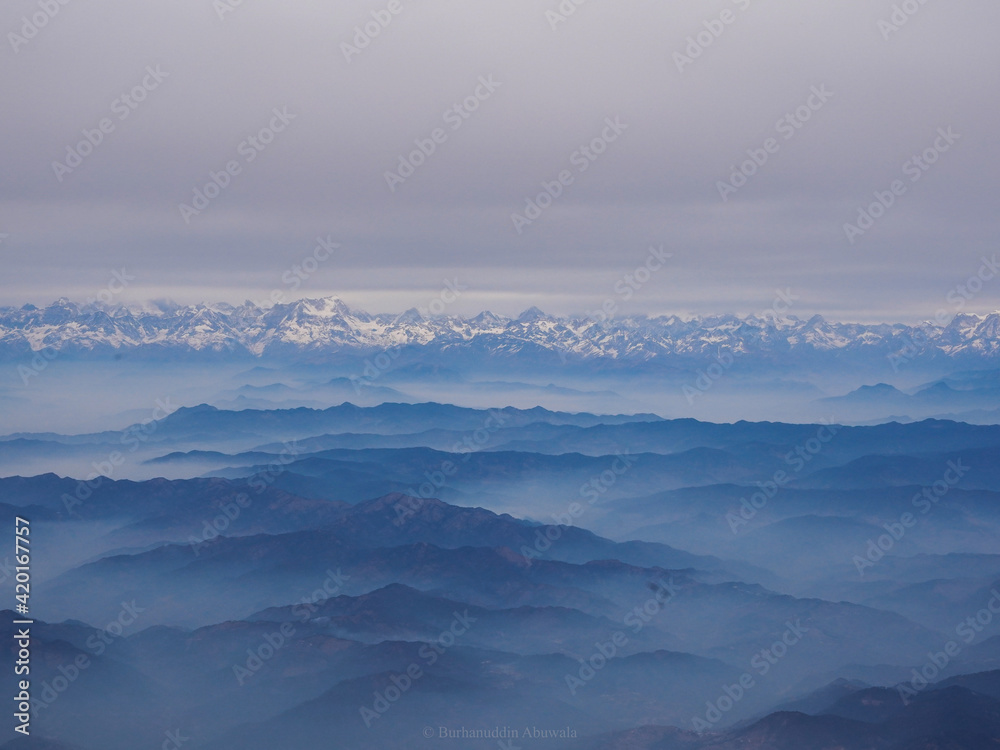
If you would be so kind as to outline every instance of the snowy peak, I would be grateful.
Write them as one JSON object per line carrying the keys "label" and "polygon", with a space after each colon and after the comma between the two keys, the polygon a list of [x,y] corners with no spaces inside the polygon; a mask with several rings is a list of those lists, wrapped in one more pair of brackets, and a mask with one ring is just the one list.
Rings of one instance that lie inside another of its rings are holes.
{"label": "snowy peak", "polygon": [[326,318],[345,317],[353,315],[351,309],[340,299],[336,297],[317,299],[303,299],[291,304],[291,308],[298,314],[313,317]]}
{"label": "snowy peak", "polygon": [[241,305],[180,305],[160,302],[140,308],[79,306],[63,298],[46,307],[0,308],[0,359],[17,360],[46,347],[81,352],[112,352],[121,350],[206,351],[285,356],[365,352],[412,347],[438,352],[461,351],[476,357],[521,357],[542,362],[581,360],[648,361],[664,360],[705,361],[726,352],[773,361],[777,358],[855,357],[883,367],[891,365],[894,357],[907,361],[945,357],[975,365],[1000,361],[1000,312],[984,316],[961,314],[945,326],[888,324],[867,325],[829,321],[817,315],[805,321],[794,317],[720,315],[687,320],[674,316],[616,318],[600,322],[589,318],[563,319],[531,307],[512,320],[485,311],[471,318],[442,316],[426,318],[415,308],[400,314],[372,314],[352,309],[337,297],[300,300],[263,309],[249,301]]}
{"label": "snowy peak", "polygon": [[517,317],[517,321],[522,323],[533,322],[545,318],[545,313],[537,307],[533,306],[524,311]]}

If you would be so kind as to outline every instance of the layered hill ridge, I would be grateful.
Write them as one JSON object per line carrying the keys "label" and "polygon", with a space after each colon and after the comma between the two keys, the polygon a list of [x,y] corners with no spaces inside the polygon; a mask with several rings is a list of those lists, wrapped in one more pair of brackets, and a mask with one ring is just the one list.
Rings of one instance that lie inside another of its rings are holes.
{"label": "layered hill ridge", "polygon": [[[91,482],[51,473],[0,478],[0,514],[33,519],[33,684],[46,701],[37,719],[37,734],[89,750],[162,746],[165,731],[180,731],[193,750],[242,750],[327,744],[361,749],[419,750],[442,746],[441,728],[561,729],[566,737],[515,738],[515,747],[606,750],[983,750],[998,736],[997,633],[1000,428],[936,420],[857,427],[771,422],[709,423],[644,414],[617,417],[534,409],[469,409],[433,403],[388,403],[366,409],[349,403],[334,407],[230,411],[202,404],[163,417],[131,459],[133,465],[179,478],[123,479],[114,467]],[[98,466],[126,447],[142,423],[119,430],[78,435],[22,434],[0,441],[12,467],[24,456],[89,449]],[[936,670],[905,702],[896,687]],[[454,746],[494,749],[498,738],[461,739]],[[45,686],[65,686],[55,701]],[[466,444],[481,429],[487,439]],[[108,704],[122,716],[108,721]]]}

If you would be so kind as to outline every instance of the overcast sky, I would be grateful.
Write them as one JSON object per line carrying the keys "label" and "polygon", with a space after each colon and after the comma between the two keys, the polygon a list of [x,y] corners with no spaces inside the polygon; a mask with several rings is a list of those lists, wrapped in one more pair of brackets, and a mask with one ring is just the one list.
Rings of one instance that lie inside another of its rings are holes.
{"label": "overcast sky", "polygon": [[[277,289],[285,299],[331,295],[373,312],[428,305],[451,279],[466,288],[448,312],[517,312],[533,304],[553,313],[585,312],[612,298],[623,313],[755,313],[770,305],[779,287],[797,296],[792,313],[852,320],[913,320],[956,309],[946,296],[999,250],[1000,140],[997,135],[1000,82],[1000,5],[994,0],[907,0],[906,23],[894,25],[890,0],[689,0],[588,0],[578,6],[557,0],[300,2],[269,0],[70,0],[49,18],[38,0],[6,2],[0,51],[0,199],[1,305],[103,297],[121,301],[263,301]],[[561,192],[529,225],[511,218],[565,171]],[[232,161],[236,173],[197,214],[180,208]],[[625,276],[647,261],[651,245],[672,255],[625,299]],[[892,205],[862,234],[844,231],[878,192]],[[1000,308],[1000,278],[985,281],[965,309],[982,313]],[[387,178],[418,146],[434,151],[402,179]],[[341,245],[308,263],[297,279],[293,268],[314,255],[318,236]],[[367,24],[379,34],[357,40],[355,28]],[[928,150],[933,164],[909,161]],[[128,287],[111,279],[124,268]]]}

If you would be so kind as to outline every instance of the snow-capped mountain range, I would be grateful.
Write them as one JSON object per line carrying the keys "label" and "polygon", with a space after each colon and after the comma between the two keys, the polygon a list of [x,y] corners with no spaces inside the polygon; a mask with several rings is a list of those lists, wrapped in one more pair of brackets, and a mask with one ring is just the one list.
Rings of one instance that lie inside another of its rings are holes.
{"label": "snow-capped mountain range", "polygon": [[123,307],[80,306],[63,298],[46,307],[0,308],[0,357],[11,360],[45,349],[82,354],[145,350],[173,353],[228,352],[255,356],[338,353],[361,353],[400,348],[473,349],[492,356],[551,353],[566,358],[641,361],[715,357],[727,353],[772,357],[794,353],[846,357],[895,357],[899,361],[938,359],[990,362],[1000,359],[1000,312],[987,315],[958,315],[946,325],[862,324],[829,322],[818,315],[806,320],[793,317],[720,315],[686,320],[675,316],[618,318],[603,323],[587,318],[559,318],[533,308],[512,319],[485,312],[471,318],[453,316],[425,317],[414,309],[401,314],[371,314],[349,308],[340,298],[306,299],[265,309],[249,302],[236,307],[227,304],[180,306],[150,311]]}

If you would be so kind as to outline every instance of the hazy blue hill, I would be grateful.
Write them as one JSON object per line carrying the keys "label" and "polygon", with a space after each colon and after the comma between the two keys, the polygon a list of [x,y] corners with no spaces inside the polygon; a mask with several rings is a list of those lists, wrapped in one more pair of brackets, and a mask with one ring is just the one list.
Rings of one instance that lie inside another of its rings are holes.
{"label": "hazy blue hill", "polygon": [[870,687],[863,682],[844,679],[839,679],[800,698],[778,706],[775,712],[792,712],[816,715],[824,712],[838,701]]}
{"label": "hazy blue hill", "polygon": [[919,694],[901,713],[884,724],[884,735],[896,743],[896,747],[919,746],[923,743],[937,742],[942,746],[948,744],[959,747],[988,747],[1000,733],[1000,700],[983,695],[961,687],[949,686]]}
{"label": "hazy blue hill", "polygon": [[885,722],[903,713],[906,707],[903,698],[895,688],[883,687],[868,687],[851,691],[838,697],[820,711],[814,712],[876,724]]}
{"label": "hazy blue hill", "polygon": [[[154,479],[142,482],[104,480],[93,491],[75,480],[50,474],[26,478],[0,478],[0,496],[14,503],[14,508],[0,503],[0,514],[29,514],[34,522],[54,521],[59,536],[45,535],[39,541],[53,559],[63,557],[57,543],[63,533],[73,535],[72,528],[91,530],[96,526],[103,533],[93,543],[92,555],[122,547],[140,547],[159,542],[204,541],[218,535],[220,529],[231,535],[285,532],[319,527],[330,523],[341,515],[348,506],[335,501],[303,498],[272,487],[248,485],[245,481],[231,481],[219,478],[180,480]],[[32,502],[45,505],[21,505]]]}
{"label": "hazy blue hill", "polygon": [[963,383],[961,388],[954,387],[955,381],[945,379],[922,387],[910,394],[884,383],[871,386],[863,386],[845,395],[820,399],[818,403],[852,415],[862,413],[869,414],[884,413],[914,413],[926,416],[933,411],[995,408],[1000,402],[1000,391],[995,382],[984,381],[980,382],[972,381]]}
{"label": "hazy blue hill", "polygon": [[636,542],[615,543],[578,527],[528,524],[507,514],[497,514],[481,508],[459,508],[432,498],[415,498],[396,493],[360,503],[343,512],[338,519],[325,526],[326,531],[342,541],[358,546],[385,547],[424,542],[447,548],[470,546],[487,547],[506,547],[518,553],[575,563],[606,559],[642,566],[678,569],[693,568],[734,572],[738,567],[749,576],[757,571],[710,556],[695,555],[660,544]]}
{"label": "hazy blue hill", "polygon": [[[189,478],[101,479],[76,505],[65,500],[81,492],[80,480],[51,473],[0,479],[0,515],[29,514],[43,582],[32,602],[37,634],[44,679],[95,645],[129,602],[142,613],[121,637],[111,638],[88,674],[39,721],[39,731],[93,749],[127,750],[163,744],[163,726],[182,726],[204,750],[312,745],[335,736],[343,746],[411,749],[441,745],[424,727],[570,725],[580,734],[573,741],[532,740],[532,747],[611,748],[894,750],[981,748],[998,720],[995,676],[976,674],[1000,665],[1000,641],[985,632],[940,673],[948,682],[902,707],[892,686],[946,642],[963,613],[979,612],[1000,576],[1000,507],[994,473],[1000,428],[939,421],[841,428],[796,468],[792,459],[830,431],[816,424],[717,423],[511,409],[491,415],[504,423],[490,430],[487,411],[431,403],[390,405],[231,412],[201,405],[161,421],[129,466]],[[972,467],[885,555],[859,576],[854,559],[914,505],[913,496],[942,476],[948,459]],[[96,459],[127,432],[17,439],[21,457],[39,461],[53,445],[53,461]],[[708,734],[695,737],[686,728],[747,671],[759,682]],[[424,671],[370,730],[358,710],[415,663]],[[566,681],[597,653],[602,666],[573,693]],[[433,661],[434,644],[450,639],[457,616],[471,624]],[[454,447],[479,430],[487,437],[469,454]],[[759,500],[779,469],[790,479]],[[758,671],[768,651],[775,658],[765,676]],[[621,641],[609,657],[601,653],[614,636]],[[117,713],[102,710],[111,696]]]}
{"label": "hazy blue hill", "polygon": [[[371,407],[360,407],[346,402],[323,410],[299,408],[295,409],[224,411],[207,405],[179,409],[163,420],[161,433],[166,439],[211,434],[221,437],[244,434],[278,434],[317,435],[326,432],[370,432],[386,434],[404,434],[418,432],[433,424],[440,429],[471,431],[483,428],[491,412],[430,402],[421,404],[385,403]],[[523,410],[506,407],[497,411],[495,419],[511,426],[524,425],[543,421],[555,424],[587,426],[608,422],[615,423],[659,419],[653,415],[599,417],[595,415],[554,412],[541,408]]]}
{"label": "hazy blue hill", "polygon": [[648,725],[621,732],[617,732],[577,741],[576,750],[698,750],[706,740],[704,734],[669,726]]}
{"label": "hazy blue hill", "polygon": [[993,670],[970,674],[955,676],[940,682],[937,687],[943,688],[953,686],[959,686],[980,694],[1000,700],[1000,670]]}
{"label": "hazy blue hill", "polygon": [[[461,639],[464,645],[522,654],[547,654],[556,651],[587,656],[597,643],[622,626],[609,619],[593,617],[577,610],[563,607],[519,607],[511,609],[489,609],[430,595],[401,584],[390,585],[359,597],[338,596],[316,604],[316,611],[309,611],[310,627],[339,637],[371,643],[388,640],[433,641],[449,628],[457,613],[475,618],[475,626]],[[654,650],[670,645],[678,649],[679,644],[662,631],[649,630],[632,638],[623,653]],[[267,609],[248,618],[255,621],[276,622],[299,622],[303,613],[301,606],[287,606]]]}
{"label": "hazy blue hill", "polygon": [[[132,705],[155,706],[169,699],[169,693],[152,677],[86,644],[86,639],[94,637],[95,630],[72,625],[50,626],[37,621],[32,628],[31,682],[33,698],[47,703],[33,718],[32,731],[42,737],[68,738],[75,742],[104,732],[110,721],[117,725],[120,736],[131,739],[115,746],[123,748],[130,742],[145,740],[149,742],[162,741],[162,729],[154,731],[143,717],[133,714]],[[13,644],[17,626],[11,625],[15,613],[6,611],[0,626],[0,635],[6,643]],[[13,675],[14,651],[8,647],[4,652],[0,664]],[[84,640],[78,647],[61,637],[69,634],[75,641]],[[59,693],[51,686],[60,684],[57,680],[66,680],[64,689]],[[3,728],[5,737],[14,737],[9,724]],[[102,641],[94,639],[91,643],[103,648]],[[68,681],[66,674],[75,675],[75,680]],[[94,746],[87,742],[83,746]]]}
{"label": "hazy blue hill", "polygon": [[[497,687],[497,676],[489,680],[475,671],[467,677],[426,674],[379,719],[368,729],[358,714],[365,702],[371,708],[376,693],[381,694],[393,684],[388,674],[345,681],[318,698],[269,721],[248,726],[206,745],[206,750],[225,750],[236,747],[252,750],[285,746],[308,746],[316,738],[335,738],[344,747],[377,746],[388,750],[440,747],[441,740],[435,738],[439,726],[459,728],[470,725],[467,717],[476,716],[478,727],[508,726],[508,717],[517,717],[517,724],[544,726],[571,725],[585,731],[601,725],[598,720],[581,710],[569,707],[547,688],[533,687],[518,679],[513,689]],[[463,747],[496,747],[497,740],[472,741],[459,739]],[[425,739],[423,732],[430,725],[434,739]],[[537,743],[539,747],[556,747],[552,744]]]}
{"label": "hazy blue hill", "polygon": [[[995,635],[982,641],[966,647],[958,658],[956,667],[953,671],[957,673],[984,670],[995,674],[1000,671],[1000,635]],[[996,697],[1000,697],[982,687],[971,685],[966,686],[979,692],[985,692]]]}
{"label": "hazy blue hill", "polygon": [[[425,447],[443,451],[451,450],[457,445],[464,446],[464,441],[471,437],[468,431],[434,428],[415,433],[387,435],[376,433],[340,433],[321,435],[297,440],[297,445],[305,452],[313,453],[331,449],[396,448]],[[576,425],[537,422],[521,426],[508,427],[492,430],[483,450],[507,449],[516,450],[515,446],[507,444],[510,439],[527,440],[551,440],[559,436],[577,434],[589,428]],[[260,451],[279,451],[284,447],[279,442],[259,446]]]}
{"label": "hazy blue hill", "polygon": [[[803,676],[811,669],[836,669],[838,665],[895,659],[904,664],[918,658],[942,637],[895,614],[860,606],[778,595],[760,587],[736,583],[700,583],[696,573],[643,568],[612,561],[598,561],[577,565],[554,561],[529,561],[507,550],[479,548],[442,549],[424,543],[385,549],[355,549],[321,532],[299,532],[294,534],[221,540],[206,546],[196,560],[184,547],[163,547],[146,553],[104,559],[65,574],[51,584],[53,593],[68,609],[87,614],[87,620],[100,621],[114,611],[123,596],[142,596],[140,603],[148,609],[147,622],[193,623],[249,616],[253,612],[294,601],[297,581],[322,579],[324,570],[342,570],[350,577],[342,593],[357,595],[395,583],[484,608],[565,607],[622,622],[628,611],[654,598],[649,586],[662,582],[677,590],[649,628],[665,635],[662,644],[738,662],[750,658],[760,643],[779,638],[789,622],[800,621],[810,634],[786,661],[786,676]],[[253,580],[253,589],[232,584]],[[714,622],[712,630],[705,630],[704,622]]]}
{"label": "hazy blue hill", "polygon": [[[414,489],[427,480],[426,474],[437,471],[448,461],[453,468],[453,474],[440,490],[445,493],[453,489],[482,492],[488,495],[497,489],[510,498],[517,497],[506,490],[520,482],[539,489],[561,484],[561,495],[579,502],[593,497],[579,490],[583,484],[600,478],[602,473],[617,465],[619,475],[600,492],[613,488],[616,495],[625,492],[637,493],[654,486],[676,488],[701,484],[751,480],[759,475],[760,460],[755,455],[710,448],[695,448],[681,453],[668,455],[637,453],[626,444],[619,444],[613,453],[595,456],[576,453],[545,454],[517,451],[491,451],[448,453],[425,448],[340,450],[327,450],[303,457],[288,465],[286,472],[275,481],[278,487],[293,474],[333,478],[344,464],[376,473],[384,478],[410,484]],[[265,468],[252,466],[238,470],[245,476]],[[629,457],[629,467],[624,471],[618,456],[623,454]],[[540,503],[539,511],[552,507],[550,503]]]}
{"label": "hazy blue hill", "polygon": [[[776,459],[817,437],[823,425],[741,421],[733,424],[717,424],[689,419],[674,419],[618,425],[607,424],[532,438],[514,439],[515,429],[502,432],[507,449],[545,453],[578,452],[588,454],[615,452],[609,447],[625,445],[635,452],[672,453],[703,447],[731,450],[738,446],[743,451],[748,446],[769,446]],[[861,427],[838,427],[834,438],[823,443],[821,452],[814,454],[817,459],[842,462],[872,453],[892,455],[923,452],[930,446],[943,450],[960,450],[1000,445],[1000,427],[968,424],[931,419],[907,424],[892,423]],[[823,431],[823,437],[830,437],[830,431]]]}
{"label": "hazy blue hill", "polygon": [[[322,696],[268,722],[244,729],[209,747],[263,748],[276,741],[281,727],[295,741],[337,732],[344,742],[375,742],[384,747],[439,748],[440,739],[423,740],[424,726],[470,727],[469,716],[477,716],[478,726],[556,727],[573,727],[580,735],[599,732],[601,727],[629,724],[641,716],[655,713],[667,720],[682,721],[697,707],[701,693],[709,694],[730,670],[706,660],[665,652],[612,660],[602,672],[600,682],[580,689],[575,697],[569,694],[563,677],[577,662],[532,656],[511,662],[499,653],[478,665],[469,662],[475,653],[456,647],[414,684],[370,730],[359,718],[359,704],[392,684],[388,674],[342,682]],[[578,747],[579,739],[571,742],[532,741],[533,747]],[[463,740],[462,747],[496,747],[496,741]],[[661,678],[663,674],[673,674],[681,684],[672,685]]]}
{"label": "hazy blue hill", "polygon": [[833,716],[809,716],[805,714],[792,712],[782,712],[767,716],[745,730],[729,733],[726,737],[707,746],[715,750],[742,750],[746,748],[767,748],[771,750],[826,750],[830,748],[840,748],[844,750],[874,750],[882,746],[882,738],[877,727],[866,723]]}
{"label": "hazy blue hill", "polygon": [[956,574],[963,577],[947,578],[945,570],[936,571],[937,578],[908,585],[898,585],[892,589],[866,599],[862,603],[899,613],[911,620],[945,632],[955,629],[956,612],[977,612],[991,599],[991,590],[1000,586],[1000,555],[981,560],[987,556],[979,556],[981,568],[969,568]]}
{"label": "hazy blue hill", "polygon": [[[264,445],[277,449],[281,440],[314,438],[351,433],[400,437],[455,434],[469,436],[485,428],[491,435],[487,450],[502,446],[543,453],[607,453],[609,447],[627,445],[635,452],[673,453],[698,447],[725,449],[754,444],[793,448],[816,436],[821,425],[739,421],[733,424],[718,424],[690,419],[663,419],[653,414],[602,416],[584,413],[571,414],[541,408],[485,410],[457,407],[439,403],[388,403],[365,407],[345,403],[325,409],[308,408],[223,410],[206,404],[178,409],[158,422],[155,430],[146,435],[148,443],[191,447],[191,442],[236,444],[258,436],[258,440],[246,448]],[[929,444],[944,452],[1000,445],[1000,427],[928,419],[906,424],[892,423],[863,427],[842,427],[823,450],[841,461],[870,453],[901,454],[926,451]],[[119,444],[122,436],[141,427],[135,424],[125,430],[71,436],[48,433],[17,433],[7,438],[45,441],[67,445]]]}
{"label": "hazy blue hill", "polygon": [[[866,487],[862,490],[820,489],[786,485],[758,509],[743,504],[759,492],[759,487],[724,484],[664,491],[652,494],[610,499],[595,509],[593,528],[612,538],[643,538],[704,553],[725,549],[732,555],[769,567],[780,560],[780,575],[787,579],[802,579],[797,568],[788,568],[786,560],[796,550],[816,559],[825,549],[833,567],[851,566],[854,554],[866,552],[867,540],[887,532],[880,524],[897,521],[902,513],[911,512],[917,523],[877,566],[866,569],[866,580],[885,580],[897,575],[905,582],[970,575],[974,558],[962,556],[995,550],[1000,526],[1000,493],[954,488],[925,514],[912,500],[923,489],[919,486]],[[899,559],[928,554],[922,574],[915,571],[922,565],[912,557],[909,574],[900,567]],[[797,534],[796,525],[810,525],[805,530],[818,545],[809,549]],[[840,582],[832,575],[821,575],[822,583],[841,595]],[[855,545],[845,557],[845,545]],[[778,546],[762,543],[768,538]]]}
{"label": "hazy blue hill", "polygon": [[848,394],[842,396],[823,399],[826,403],[851,402],[857,402],[869,404],[874,403],[889,405],[896,403],[905,403],[908,399],[908,395],[891,385],[884,383],[879,383],[871,386],[862,386]]}
{"label": "hazy blue hill", "polygon": [[0,745],[1,750],[84,750],[78,745],[70,744],[56,740],[46,739],[35,734],[30,737],[23,737],[19,735],[13,739]]}
{"label": "hazy blue hill", "polygon": [[986,750],[1000,728],[1000,700],[942,683],[914,698],[909,706],[904,706],[896,691],[876,688],[853,690],[846,686],[834,690],[846,690],[847,694],[836,702],[830,711],[813,715],[795,710],[780,710],[742,728],[719,735],[697,738],[667,729],[649,728],[641,732],[616,733],[584,746],[596,750],[660,750],[667,747],[682,750],[746,750],[751,747],[772,750],[908,750],[915,748],[934,750]]}
{"label": "hazy blue hill", "polygon": [[[570,606],[599,615],[610,615],[616,610],[602,593],[587,592],[578,585],[587,581],[584,568],[557,561],[532,565],[511,551],[480,548],[442,549],[425,543],[379,550],[354,548],[325,533],[315,531],[276,536],[257,536],[217,540],[202,548],[197,558],[189,545],[169,545],[147,553],[107,558],[65,574],[52,582],[53,596],[67,612],[72,609],[88,620],[99,621],[115,608],[121,595],[146,593],[151,621],[194,624],[247,616],[266,607],[290,603],[299,589],[306,596],[314,586],[302,581],[322,582],[328,570],[341,569],[351,577],[345,592],[359,594],[397,582],[485,606]],[[620,564],[618,580],[633,579],[632,587],[637,593],[658,573]],[[564,569],[573,574],[560,586],[547,582],[545,572]],[[616,576],[604,575],[605,586],[613,589]]]}
{"label": "hazy blue hill", "polygon": [[857,459],[841,466],[818,470],[795,481],[795,485],[801,487],[827,489],[862,489],[885,486],[915,486],[918,490],[923,486],[930,486],[942,480],[951,463],[969,468],[955,486],[966,489],[1000,490],[1000,449],[996,446],[984,447],[970,447],[960,452],[923,452],[908,456],[872,455]]}
{"label": "hazy blue hill", "polygon": [[808,575],[816,576],[841,573],[843,577],[858,573],[852,558],[858,551],[865,552],[864,543],[868,538],[876,538],[885,532],[884,528],[860,518],[811,515],[788,517],[750,527],[740,533],[733,542],[734,554],[740,558],[762,562],[766,560],[771,570],[777,572],[794,569],[798,578]]}

